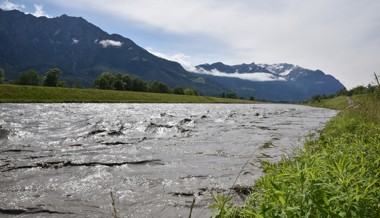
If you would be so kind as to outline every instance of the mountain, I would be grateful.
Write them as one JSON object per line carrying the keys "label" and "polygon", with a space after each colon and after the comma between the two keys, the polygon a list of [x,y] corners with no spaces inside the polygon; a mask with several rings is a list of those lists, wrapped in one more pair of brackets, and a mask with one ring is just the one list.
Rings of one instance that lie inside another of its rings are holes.
{"label": "mountain", "polygon": [[340,82],[331,75],[327,75],[323,72],[319,70],[311,70],[290,64],[285,63],[268,65],[269,64],[256,64],[254,63],[229,66],[219,62],[212,64],[203,64],[196,67],[198,73],[211,77],[222,85],[234,91],[237,95],[245,97],[253,96],[257,99],[275,101],[298,101],[307,99],[315,95],[328,95],[333,94],[345,87]]}
{"label": "mountain", "polygon": [[129,73],[149,82],[156,80],[166,83],[170,87],[180,86],[184,88],[192,88],[204,95],[220,95],[224,92],[234,92],[239,96],[272,101],[295,101],[304,100],[316,94],[332,94],[343,88],[342,84],[334,78],[318,70],[314,71],[289,64],[245,64],[230,66],[220,62],[212,64],[205,64],[197,66],[196,72],[188,72],[178,63],[155,56],[139,46],[129,39],[117,34],[109,34],[80,17],[72,17],[65,15],[56,18],[36,17],[32,15],[28,15],[16,10],[10,11],[0,10],[0,68],[5,69],[5,75],[8,82],[17,79],[21,73],[33,69],[44,74],[48,69],[58,67],[63,71],[63,79],[70,84],[79,84],[87,87],[91,87],[95,78],[104,71]]}
{"label": "mountain", "polygon": [[32,69],[36,70],[41,73],[45,73],[49,68],[58,67],[63,71],[63,79],[71,83],[78,83],[87,87],[91,87],[95,78],[104,71],[126,73],[137,76],[149,82],[156,80],[161,81],[172,87],[179,85],[184,88],[193,88],[204,94],[213,95],[218,95],[225,89],[213,80],[186,71],[180,64],[157,57],[137,45],[131,40],[116,34],[109,34],[80,17],[72,17],[65,15],[55,18],[37,17],[25,14],[17,10],[9,11],[0,10],[0,67],[5,69],[7,80],[13,80],[19,77],[19,73]]}

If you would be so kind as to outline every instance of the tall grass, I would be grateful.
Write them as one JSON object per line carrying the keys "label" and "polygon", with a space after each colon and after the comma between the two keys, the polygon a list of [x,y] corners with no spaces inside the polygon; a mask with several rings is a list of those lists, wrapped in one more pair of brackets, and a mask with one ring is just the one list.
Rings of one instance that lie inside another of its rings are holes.
{"label": "tall grass", "polygon": [[229,205],[222,208],[216,205],[217,209],[213,215],[217,217],[353,217],[380,218],[380,96],[378,92],[370,95],[357,96],[354,98],[356,106],[345,109],[336,117],[329,122],[323,130],[319,132],[318,137],[310,137],[305,144],[304,149],[300,149],[291,160],[284,158],[280,163],[264,163],[265,176],[259,179],[252,188],[252,192],[243,206]]}

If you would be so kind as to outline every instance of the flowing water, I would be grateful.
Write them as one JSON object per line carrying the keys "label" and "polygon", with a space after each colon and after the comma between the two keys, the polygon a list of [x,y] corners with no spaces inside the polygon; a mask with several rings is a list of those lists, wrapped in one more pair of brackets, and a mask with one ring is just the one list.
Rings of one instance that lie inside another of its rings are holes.
{"label": "flowing water", "polygon": [[[213,202],[212,195],[218,193],[231,194],[237,203],[245,198],[246,187],[253,184],[254,180],[262,176],[261,161],[278,161],[283,156],[291,156],[293,150],[301,146],[306,135],[322,127],[327,120],[336,115],[336,111],[302,106],[269,104],[259,105],[213,104],[0,104],[0,217],[112,217],[115,208],[118,217],[188,217],[193,198],[196,198],[192,217],[208,217],[211,213],[208,204]],[[114,207],[112,204],[111,191],[114,198]]]}

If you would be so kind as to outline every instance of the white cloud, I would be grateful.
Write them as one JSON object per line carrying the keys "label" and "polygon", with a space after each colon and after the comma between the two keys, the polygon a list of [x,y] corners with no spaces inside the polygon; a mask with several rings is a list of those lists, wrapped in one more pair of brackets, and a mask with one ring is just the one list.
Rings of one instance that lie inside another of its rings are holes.
{"label": "white cloud", "polygon": [[46,13],[45,13],[43,9],[43,5],[34,4],[35,10],[35,12],[31,14],[34,16],[39,17],[43,16],[47,17],[51,17]]}
{"label": "white cloud", "polygon": [[204,70],[203,68],[197,69],[191,60],[191,57],[186,55],[182,53],[178,53],[173,55],[168,55],[161,52],[156,52],[153,48],[149,47],[145,49],[155,55],[162,58],[180,63],[185,70],[192,72],[202,74],[207,74],[215,76],[226,77],[237,78],[246,80],[257,81],[282,81],[286,80],[285,78],[281,77],[277,77],[271,74],[267,73],[259,73],[261,72],[255,73],[229,73],[221,72],[215,69],[213,69],[210,71]]}
{"label": "white cloud", "polygon": [[103,40],[99,41],[99,45],[100,44],[104,47],[102,48],[106,48],[110,46],[115,47],[121,47],[123,43],[119,41],[116,41],[108,39],[107,40]]}
{"label": "white cloud", "polygon": [[1,3],[0,4],[0,8],[7,11],[10,10],[21,10],[25,8],[25,5],[19,4],[15,4],[9,1],[9,0],[5,0]]}
{"label": "white cloud", "polygon": [[182,65],[182,67],[188,71],[193,72],[197,71],[194,65],[191,60],[191,57],[182,53],[178,53],[173,55],[167,55],[160,52],[155,51],[151,48],[149,47],[145,49],[156,56],[169,60],[177,62]]}
{"label": "white cloud", "polygon": [[32,13],[26,12],[25,11],[26,7],[25,5],[21,4],[17,4],[13,3],[8,0],[3,0],[2,4],[1,2],[0,4],[0,8],[4,10],[17,10],[25,12],[26,13],[27,14],[31,14],[34,16],[39,17],[43,16],[47,17],[51,17],[43,10],[43,5],[35,4],[34,5],[35,11]]}
{"label": "white cloud", "polygon": [[254,73],[236,73],[238,72],[233,73],[229,73],[221,72],[215,69],[213,69],[210,71],[205,70],[201,68],[201,69],[198,70],[193,72],[202,74],[206,74],[215,76],[224,77],[239,78],[239,79],[255,81],[285,81],[286,79],[282,77],[277,77],[271,74],[262,72],[261,74],[260,72]]}

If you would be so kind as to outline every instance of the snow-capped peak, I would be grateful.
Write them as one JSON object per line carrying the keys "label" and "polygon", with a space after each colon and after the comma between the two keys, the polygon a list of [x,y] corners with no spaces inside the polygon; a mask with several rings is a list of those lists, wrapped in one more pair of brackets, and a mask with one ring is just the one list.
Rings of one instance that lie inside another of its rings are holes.
{"label": "snow-capped peak", "polygon": [[281,63],[277,63],[279,64],[274,64],[270,65],[266,64],[262,64],[258,65],[273,73],[282,76],[286,76],[293,70],[297,67],[291,64]]}

